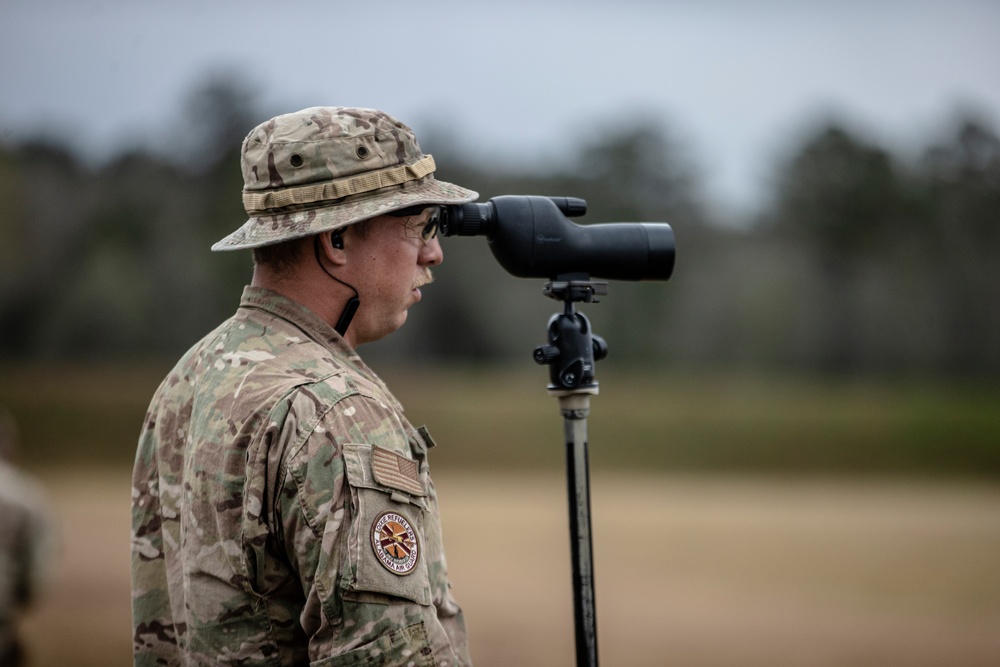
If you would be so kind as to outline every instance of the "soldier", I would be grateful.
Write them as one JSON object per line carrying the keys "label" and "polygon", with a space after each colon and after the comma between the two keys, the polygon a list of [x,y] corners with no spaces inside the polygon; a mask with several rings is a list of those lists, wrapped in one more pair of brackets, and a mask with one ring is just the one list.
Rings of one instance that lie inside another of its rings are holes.
{"label": "soldier", "polygon": [[427,452],[434,444],[426,429],[411,427],[396,399],[354,350],[399,329],[443,255],[436,234],[439,205],[472,202],[478,193],[434,179],[434,158],[422,153],[410,128],[385,113],[366,109],[318,107],[276,117],[253,129],[242,144],[243,201],[250,220],[213,246],[213,250],[253,249],[254,273],[236,313],[185,354],[154,394],[139,441],[132,490],[132,570],[134,649],[136,665],[469,665],[464,617],[449,591],[435,489],[429,476]]}
{"label": "soldier", "polygon": [[15,667],[24,663],[25,651],[18,638],[16,626],[20,616],[36,599],[49,573],[54,543],[54,531],[41,487],[37,482],[15,467],[17,444],[16,424],[10,412],[0,406],[0,667]]}

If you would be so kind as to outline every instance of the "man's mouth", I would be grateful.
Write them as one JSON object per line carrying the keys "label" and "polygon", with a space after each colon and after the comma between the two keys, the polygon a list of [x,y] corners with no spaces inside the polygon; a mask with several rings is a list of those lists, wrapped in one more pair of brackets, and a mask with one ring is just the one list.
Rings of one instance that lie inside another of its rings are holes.
{"label": "man's mouth", "polygon": [[412,288],[415,291],[419,291],[419,288],[432,282],[433,282],[433,276],[430,269],[425,269],[423,273],[416,279]]}

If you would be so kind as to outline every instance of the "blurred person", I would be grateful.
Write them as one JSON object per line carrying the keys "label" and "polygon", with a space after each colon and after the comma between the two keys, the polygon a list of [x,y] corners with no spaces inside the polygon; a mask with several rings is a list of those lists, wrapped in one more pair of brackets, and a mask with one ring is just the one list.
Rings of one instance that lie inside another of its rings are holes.
{"label": "blurred person", "polygon": [[242,144],[243,201],[250,220],[211,248],[217,250],[253,249],[254,270],[237,312],[184,355],[154,394],[139,441],[132,490],[132,572],[135,664],[346,665],[470,665],[464,619],[449,590],[435,489],[429,476],[427,452],[434,444],[426,429],[411,426],[397,400],[354,351],[360,345],[380,339],[402,326],[443,255],[436,235],[438,205],[471,202],[478,193],[434,179],[434,158],[423,153],[409,127],[380,111],[337,107],[316,107],[273,118],[252,130]]}
{"label": "blurred person", "polygon": [[21,616],[37,599],[50,570],[54,533],[45,496],[40,485],[15,465],[18,443],[16,424],[11,412],[0,406],[0,667],[14,667],[25,664],[25,651],[18,637],[17,624]]}

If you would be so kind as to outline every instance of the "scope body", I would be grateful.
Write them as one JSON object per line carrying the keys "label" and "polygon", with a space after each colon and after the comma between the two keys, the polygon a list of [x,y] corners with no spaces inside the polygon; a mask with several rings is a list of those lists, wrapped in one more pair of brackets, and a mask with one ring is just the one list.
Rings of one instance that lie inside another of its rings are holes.
{"label": "scope body", "polygon": [[567,219],[586,213],[586,201],[577,198],[505,195],[496,197],[485,202],[446,206],[442,215],[441,230],[443,235],[486,236],[492,252],[502,267],[514,276],[526,278],[551,278],[584,275],[588,277],[622,280],[667,280],[672,275],[675,253],[675,239],[671,227],[664,223],[615,222],[581,226]]}

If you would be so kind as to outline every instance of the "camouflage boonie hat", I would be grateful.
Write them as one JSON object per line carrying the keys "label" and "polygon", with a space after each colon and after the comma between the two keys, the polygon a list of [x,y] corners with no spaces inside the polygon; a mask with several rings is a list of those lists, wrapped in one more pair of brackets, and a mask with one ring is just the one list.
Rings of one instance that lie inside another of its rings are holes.
{"label": "camouflage boonie hat", "polygon": [[339,107],[314,107],[273,118],[252,130],[242,144],[241,162],[244,181],[243,202],[249,218],[243,226],[212,246],[213,251],[253,248],[336,229],[396,210],[420,204],[459,204],[476,200],[478,193],[434,178],[434,157],[422,153],[411,129],[386,113],[370,109]]}

